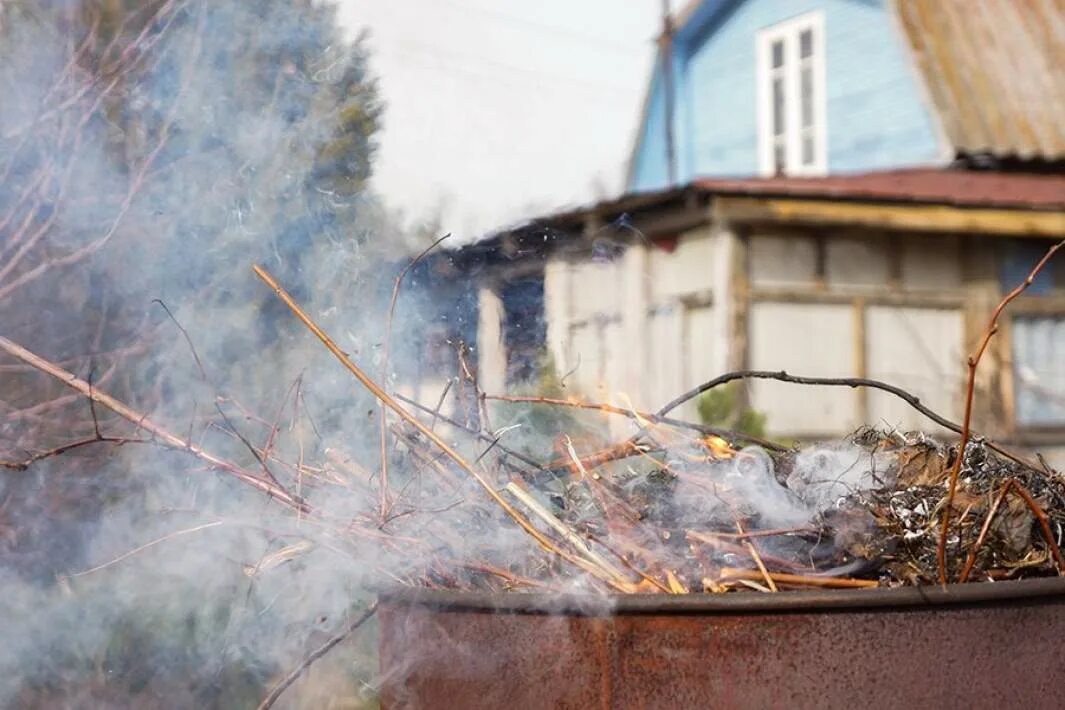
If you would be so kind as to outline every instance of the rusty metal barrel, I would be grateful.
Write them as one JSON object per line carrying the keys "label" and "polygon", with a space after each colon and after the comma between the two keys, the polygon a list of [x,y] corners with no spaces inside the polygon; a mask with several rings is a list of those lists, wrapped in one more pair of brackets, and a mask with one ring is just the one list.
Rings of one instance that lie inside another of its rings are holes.
{"label": "rusty metal barrel", "polygon": [[920,708],[1065,708],[1065,578],[991,583],[873,590],[593,597],[394,590],[382,595],[380,610],[380,658],[383,681],[382,708],[485,709],[552,708]]}

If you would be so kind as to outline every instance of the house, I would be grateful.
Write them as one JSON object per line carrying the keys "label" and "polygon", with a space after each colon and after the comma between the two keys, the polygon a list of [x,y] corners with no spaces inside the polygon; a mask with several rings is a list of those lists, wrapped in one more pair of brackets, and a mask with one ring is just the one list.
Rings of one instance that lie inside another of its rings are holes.
{"label": "house", "polygon": [[[1059,4],[1008,0],[701,0],[682,10],[653,73],[631,159],[628,192],[617,198],[544,216],[440,257],[445,283],[476,292],[477,316],[459,337],[472,346],[482,389],[497,392],[533,383],[542,364],[549,361],[573,394],[652,410],[716,374],[739,369],[785,370],[798,375],[873,378],[899,385],[951,420],[961,420],[966,359],[1003,294],[1020,282],[1051,244],[1065,236],[1065,75],[1054,68],[1065,51],[1065,13]],[[1065,255],[1012,304],[979,371],[975,425],[990,436],[1065,457]],[[839,436],[864,425],[938,431],[905,403],[881,391],[808,387],[754,380],[741,392],[748,405],[765,414],[770,435],[801,439]]]}
{"label": "house", "polygon": [[[951,164],[955,160],[975,165],[1052,162],[1065,158],[1065,84],[1061,71],[1063,10],[1060,3],[1008,0],[696,0],[683,9],[672,39],[668,74],[661,56],[654,70],[630,167],[629,190],[644,191],[668,186],[667,136],[675,139],[676,182],[685,183],[700,176],[817,175]],[[672,84],[673,110],[666,112],[667,75]],[[672,131],[666,132],[666,113],[672,115]]]}

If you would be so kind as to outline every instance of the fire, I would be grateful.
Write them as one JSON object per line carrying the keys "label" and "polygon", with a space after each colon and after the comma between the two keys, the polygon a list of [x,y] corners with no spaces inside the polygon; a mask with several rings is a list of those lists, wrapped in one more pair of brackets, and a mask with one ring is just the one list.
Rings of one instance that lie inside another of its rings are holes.
{"label": "fire", "polygon": [[736,451],[728,443],[725,439],[715,435],[708,435],[702,439],[702,443],[710,452],[715,457],[725,459],[735,457]]}
{"label": "fire", "polygon": [[649,427],[653,425],[653,422],[646,418],[646,416],[637,410],[628,394],[622,391],[618,391],[616,394],[620,400],[624,403],[625,407],[631,414],[636,422],[642,427]]}

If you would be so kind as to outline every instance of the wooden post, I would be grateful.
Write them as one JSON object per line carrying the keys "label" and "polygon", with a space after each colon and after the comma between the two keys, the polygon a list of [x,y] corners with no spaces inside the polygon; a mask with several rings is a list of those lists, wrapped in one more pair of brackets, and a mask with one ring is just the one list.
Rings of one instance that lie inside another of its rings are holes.
{"label": "wooden post", "polygon": [[[867,378],[867,355],[866,318],[866,300],[862,297],[856,297],[853,302],[854,332],[855,377]],[[869,423],[869,392],[866,388],[858,387],[853,389],[857,400],[856,414],[858,427]]]}
{"label": "wooden post", "polygon": [[[749,362],[749,322],[750,292],[749,235],[746,229],[733,230],[730,238],[732,243],[731,256],[730,320],[731,324],[731,343],[729,361],[729,369],[734,370],[747,369]],[[736,401],[739,408],[747,408],[750,404],[747,387],[741,387]]]}
{"label": "wooden post", "polygon": [[[995,251],[997,245],[985,238],[971,237],[962,253],[963,263],[963,287],[966,295],[963,315],[965,352],[971,353],[982,337],[990,315],[1002,297]],[[993,437],[1000,437],[1009,427],[1002,407],[1003,397],[1002,383],[1004,378],[1011,375],[1004,371],[1005,362],[1003,345],[1004,341],[1000,333],[992,342],[976,375],[972,423],[974,429]],[[959,378],[965,379],[965,363],[959,363]]]}

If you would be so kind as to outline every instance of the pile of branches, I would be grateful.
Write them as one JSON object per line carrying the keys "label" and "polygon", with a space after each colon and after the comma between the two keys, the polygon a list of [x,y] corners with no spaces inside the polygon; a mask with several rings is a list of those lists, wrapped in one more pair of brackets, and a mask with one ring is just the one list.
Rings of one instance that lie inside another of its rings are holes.
{"label": "pile of branches", "polygon": [[[1060,546],[1065,514],[1065,480],[1056,472],[981,438],[973,440],[968,425],[975,369],[1006,300],[993,317],[988,336],[971,362],[966,420],[960,426],[930,411],[906,391],[872,380],[801,378],[774,372],[736,372],[714,379],[654,412],[569,400],[484,395],[465,367],[481,415],[476,426],[447,417],[436,409],[389,392],[350,359],[265,270],[255,272],[380,403],[380,456],[372,460],[328,448],[320,461],[283,459],[275,440],[282,428],[280,411],[262,445],[242,437],[251,465],[209,451],[10,340],[0,337],[0,349],[80,392],[96,412],[100,407],[127,421],[133,432],[102,432],[3,466],[16,469],[79,447],[102,443],[147,443],[180,450],[262,492],[327,533],[333,544],[355,551],[371,544],[380,552],[366,560],[392,583],[463,590],[538,590],[673,594],[807,588],[858,588],[1042,576],[1065,572]],[[843,442],[803,450],[669,417],[673,408],[719,385],[744,378],[770,378],[805,385],[876,387],[902,397],[941,425],[962,434],[957,446],[945,446],[921,435],[863,430]],[[639,430],[624,441],[590,451],[559,431],[554,461],[540,461],[507,445],[507,431],[488,428],[488,403],[494,399],[545,407],[577,408],[630,417]],[[298,545],[278,551],[268,565],[301,554]],[[311,501],[344,501],[326,506]]]}
{"label": "pile of branches", "polygon": [[[379,403],[380,449],[359,455],[322,446],[309,452],[300,439],[295,457],[285,455],[280,442],[287,410],[290,430],[306,415],[297,380],[273,420],[253,418],[265,428],[261,443],[226,426],[247,456],[211,451],[190,431],[182,434],[0,334],[0,350],[68,387],[89,402],[93,434],[14,460],[0,459],[0,468],[23,470],[42,460],[100,444],[160,446],[177,451],[270,497],[293,514],[309,538],[273,551],[245,572],[251,576],[297,558],[319,543],[346,554],[384,583],[453,590],[687,594],[822,588],[849,589],[990,581],[1065,574],[1061,545],[1065,521],[1065,479],[1042,460],[1034,462],[970,431],[976,369],[1007,304],[1023,291],[1062,243],[1052,248],[1027,279],[999,304],[969,365],[964,421],[958,425],[931,411],[910,393],[876,380],[795,377],[783,372],[741,371],[717,377],[653,412],[577,400],[485,395],[460,354],[461,381],[455,395],[464,403],[466,421],[450,418],[435,408],[387,391],[352,360],[263,268],[255,272]],[[956,445],[946,445],[920,434],[863,430],[842,441],[802,450],[669,416],[673,409],[715,387],[748,378],[768,378],[805,386],[873,387],[902,398],[934,422],[961,435]],[[490,428],[489,403],[585,410],[632,419],[638,431],[623,441],[598,447],[572,430],[557,432],[554,460],[540,460],[508,444],[511,427]],[[259,706],[268,709],[313,663],[374,616],[375,602],[278,681]],[[223,524],[211,522],[164,536],[90,570],[102,569],[174,537]],[[384,347],[383,383],[391,330],[391,311]],[[393,308],[405,270],[395,281]]]}

